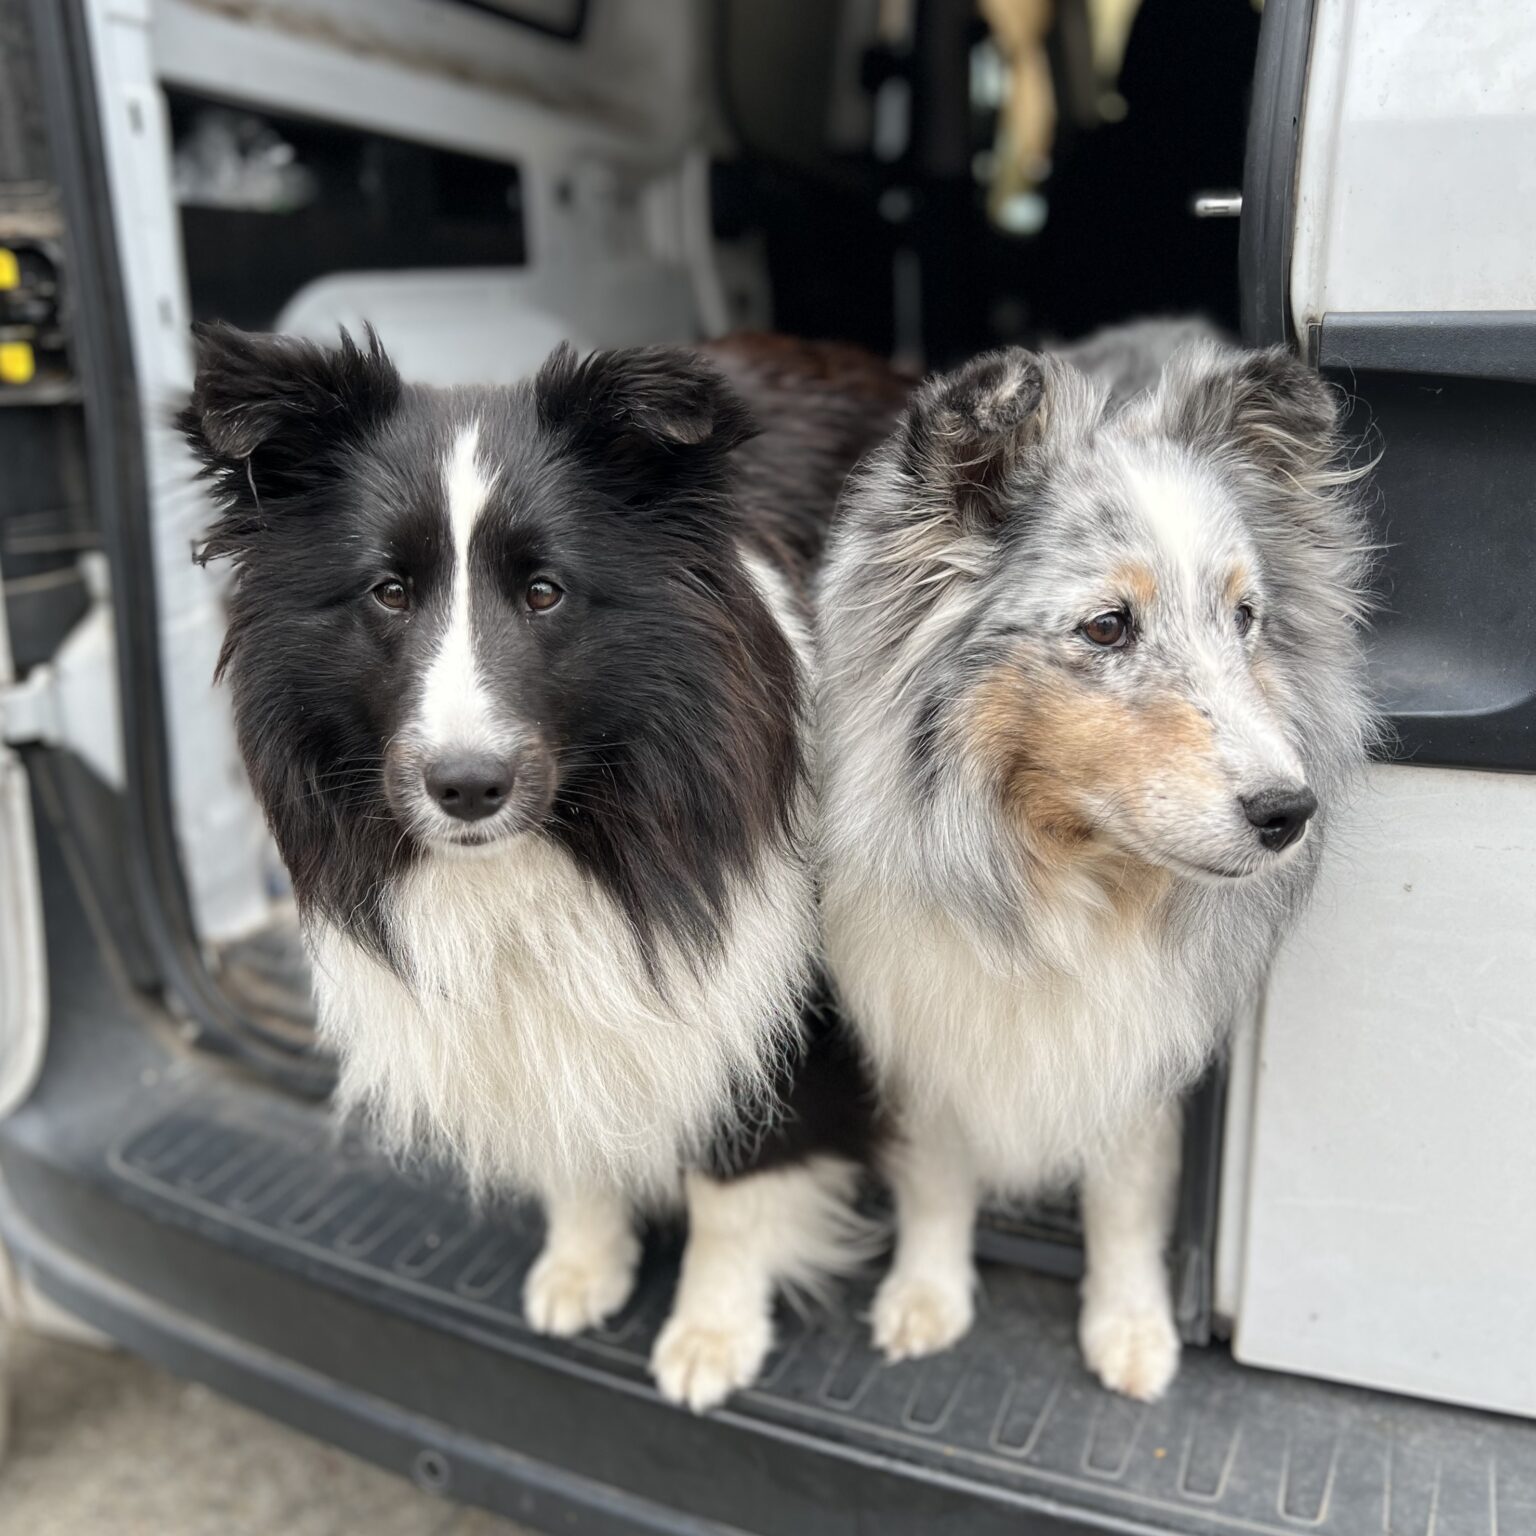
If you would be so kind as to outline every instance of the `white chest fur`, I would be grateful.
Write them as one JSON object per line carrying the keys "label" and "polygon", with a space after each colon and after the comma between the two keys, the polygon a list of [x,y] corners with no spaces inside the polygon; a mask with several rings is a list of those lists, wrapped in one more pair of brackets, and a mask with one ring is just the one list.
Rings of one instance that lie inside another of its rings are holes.
{"label": "white chest fur", "polygon": [[1027,1194],[1069,1178],[1132,1118],[1197,1074],[1214,1044],[1214,1032],[1169,957],[1141,928],[1085,910],[1072,916],[1070,942],[1049,966],[976,942],[948,917],[926,906],[882,902],[878,922],[858,899],[846,903],[832,896],[827,903],[828,951],[840,984],[878,1071],[915,1125],[934,1120],[965,1139],[984,1182],[997,1193]]}
{"label": "white chest fur", "polygon": [[394,890],[389,901],[390,928],[407,962],[408,984],[337,930],[318,924],[310,934],[323,1037],[341,1058],[341,1106],[366,1112],[389,1145],[403,1153],[428,1149],[451,1160],[477,1191],[511,1188],[553,1194],[597,1185],[621,1189],[638,1199],[665,1199],[676,1185],[680,1166],[706,1142],[743,1093],[761,1086],[795,1010],[814,936],[813,894],[800,862],[779,851],[765,852],[754,880],[738,882],[720,953],[692,964],[663,946],[658,990],[622,912],[556,843],[531,834],[480,857],[429,856]]}

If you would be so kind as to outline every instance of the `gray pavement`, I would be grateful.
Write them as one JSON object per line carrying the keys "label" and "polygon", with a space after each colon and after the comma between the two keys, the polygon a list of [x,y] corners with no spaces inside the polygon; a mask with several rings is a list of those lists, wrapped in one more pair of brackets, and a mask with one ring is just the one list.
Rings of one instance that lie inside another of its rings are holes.
{"label": "gray pavement", "polygon": [[183,1382],[130,1356],[18,1333],[9,1337],[11,1400],[10,1450],[0,1461],[0,1536],[520,1536],[519,1526],[442,1502],[400,1479],[247,1411],[200,1386]]}

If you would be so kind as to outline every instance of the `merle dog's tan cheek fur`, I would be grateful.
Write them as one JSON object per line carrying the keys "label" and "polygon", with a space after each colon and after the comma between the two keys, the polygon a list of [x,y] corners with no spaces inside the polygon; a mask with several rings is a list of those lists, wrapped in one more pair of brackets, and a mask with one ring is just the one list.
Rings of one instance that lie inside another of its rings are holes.
{"label": "merle dog's tan cheek fur", "polygon": [[1229,572],[1224,589],[1224,593],[1228,608],[1235,609],[1248,595],[1252,587],[1252,574],[1246,565],[1238,563]]}
{"label": "merle dog's tan cheek fur", "polygon": [[1024,652],[1015,659],[998,665],[977,683],[960,718],[964,747],[982,766],[1037,857],[1050,865],[1059,865],[1092,836],[1092,828],[1079,809],[1070,785],[1071,763],[1092,755],[1085,715],[1074,718],[1070,704],[1080,690],[1063,679],[1053,679],[1047,669]]}
{"label": "merle dog's tan cheek fur", "polygon": [[1026,647],[995,667],[977,683],[962,714],[964,745],[983,765],[1035,857],[1054,867],[1091,852],[1095,829],[1092,806],[1107,803],[1125,806],[1137,819],[1154,815],[1151,797],[1172,779],[1192,798],[1222,791],[1211,725],[1191,703],[1172,695],[1154,696],[1134,706],[1065,675]]}

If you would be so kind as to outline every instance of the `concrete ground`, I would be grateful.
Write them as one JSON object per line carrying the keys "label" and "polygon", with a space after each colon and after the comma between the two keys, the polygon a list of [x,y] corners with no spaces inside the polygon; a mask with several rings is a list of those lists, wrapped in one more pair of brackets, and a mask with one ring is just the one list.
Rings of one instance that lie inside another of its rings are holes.
{"label": "concrete ground", "polygon": [[[0,1536],[519,1536],[520,1528],[500,1519],[447,1504],[397,1478],[124,1354],[18,1333],[10,1336],[11,1422],[9,1452],[0,1459]],[[0,1335],[0,1358],[8,1341]]]}

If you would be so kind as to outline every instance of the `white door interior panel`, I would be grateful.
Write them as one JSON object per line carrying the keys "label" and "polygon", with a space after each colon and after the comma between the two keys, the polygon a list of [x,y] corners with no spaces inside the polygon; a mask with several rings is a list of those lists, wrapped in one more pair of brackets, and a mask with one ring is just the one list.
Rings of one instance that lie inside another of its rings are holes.
{"label": "white door interior panel", "polygon": [[1536,304],[1536,91],[1536,27],[1530,5],[1495,0],[1317,0],[1301,137],[1291,284],[1292,310],[1298,334],[1330,312],[1528,310]]}
{"label": "white door interior panel", "polygon": [[1249,1168],[1245,1250],[1235,1352],[1242,1361],[1513,1412],[1536,1415],[1536,1015],[1536,777],[1383,765],[1372,771],[1370,794],[1336,835],[1315,905],[1277,963],[1262,1020]]}

